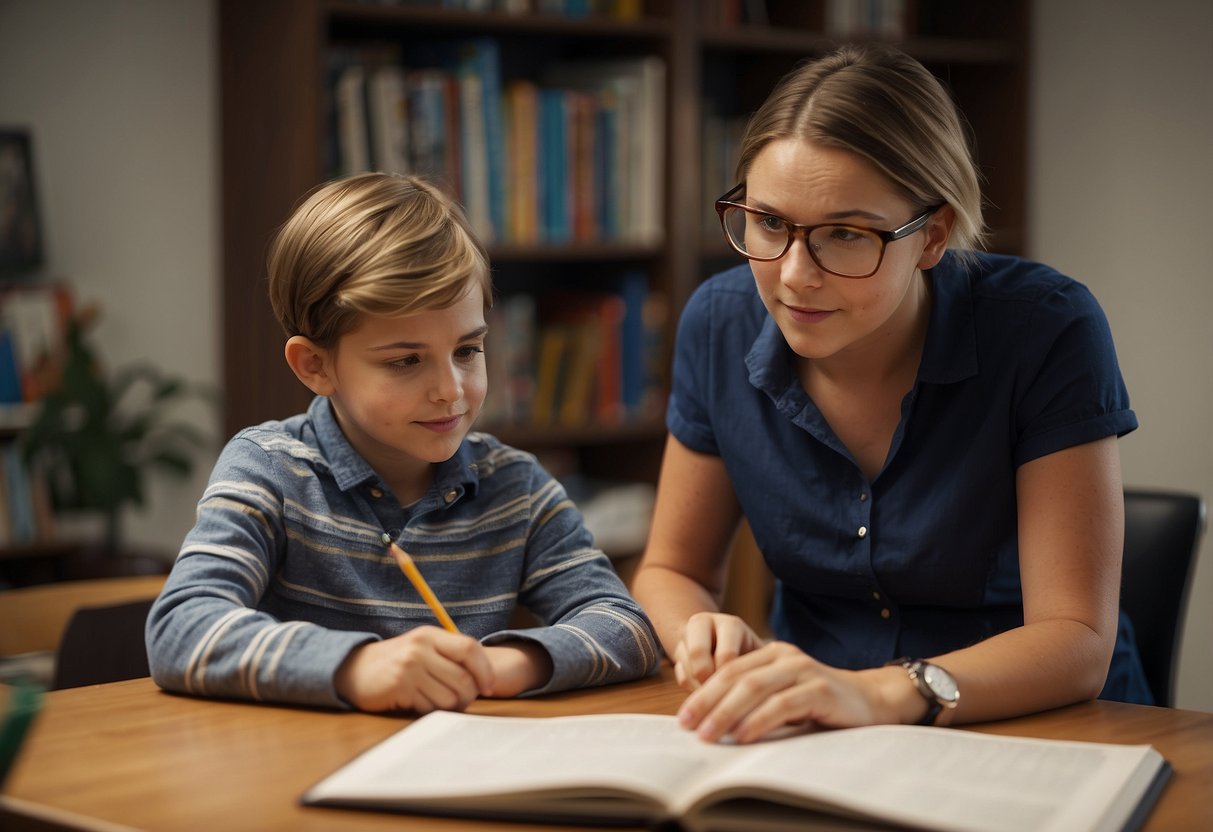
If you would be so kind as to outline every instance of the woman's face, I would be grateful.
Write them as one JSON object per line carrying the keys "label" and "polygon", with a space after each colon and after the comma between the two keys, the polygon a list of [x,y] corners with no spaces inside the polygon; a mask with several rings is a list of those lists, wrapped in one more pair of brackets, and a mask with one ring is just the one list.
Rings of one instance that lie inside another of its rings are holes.
{"label": "woman's face", "polygon": [[[918,269],[932,267],[942,254],[947,230],[942,210],[921,230],[887,245],[878,272],[864,279],[842,277],[823,270],[810,256],[804,239],[799,237],[778,261],[750,261],[760,297],[794,352],[806,359],[821,359],[871,348],[906,331],[925,313]],[[838,223],[891,232],[913,219],[921,209],[901,196],[881,173],[865,159],[849,151],[819,146],[796,138],[772,141],[754,158],[746,178],[746,204],[800,225]]]}

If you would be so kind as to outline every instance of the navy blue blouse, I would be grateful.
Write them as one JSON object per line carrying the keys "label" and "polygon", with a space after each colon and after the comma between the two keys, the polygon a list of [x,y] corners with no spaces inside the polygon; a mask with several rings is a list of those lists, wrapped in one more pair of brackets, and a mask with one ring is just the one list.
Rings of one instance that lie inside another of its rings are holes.
{"label": "navy blue blouse", "polygon": [[[772,632],[832,666],[856,669],[876,666],[900,656],[928,657],[961,648],[1023,623],[1017,545],[1015,470],[1026,462],[1069,447],[1136,429],[1105,315],[1086,287],[1046,266],[1009,256],[980,254],[970,267],[949,252],[929,274],[931,315],[917,380],[905,400],[884,468],[869,481],[798,381],[794,355],[760,300],[748,263],[719,274],[700,285],[684,309],[677,338],[667,426],[691,450],[721,456],[756,541],[776,579]],[[1104,697],[1148,703],[1151,699],[1124,613]]]}

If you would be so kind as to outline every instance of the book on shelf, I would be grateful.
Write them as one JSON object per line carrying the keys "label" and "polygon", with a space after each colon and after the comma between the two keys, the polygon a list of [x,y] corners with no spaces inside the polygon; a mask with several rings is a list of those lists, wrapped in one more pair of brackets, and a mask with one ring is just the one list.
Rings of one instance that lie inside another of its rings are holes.
{"label": "book on shelf", "polygon": [[548,73],[549,83],[577,90],[594,90],[602,97],[602,104],[613,112],[599,127],[607,131],[601,140],[607,148],[605,179],[613,180],[618,207],[618,238],[637,243],[659,243],[664,237],[666,107],[666,69],[664,59],[649,55],[616,59],[572,61],[553,66]]}
{"label": "book on shelf", "polygon": [[838,38],[871,37],[894,39],[904,37],[908,30],[908,19],[907,0],[827,0],[825,7],[825,34]]}
{"label": "book on shelf", "polygon": [[472,91],[464,98],[462,111],[465,163],[464,172],[475,178],[467,184],[465,200],[474,216],[473,225],[485,241],[502,239],[507,226],[506,215],[505,173],[506,164],[502,96],[502,82],[500,50],[498,42],[491,38],[478,38],[461,42],[458,48],[458,75],[461,85],[469,85]]}
{"label": "book on shelf", "polygon": [[455,195],[461,195],[459,136],[460,132],[458,83],[452,73],[436,67],[409,69],[405,76],[405,93],[407,101],[408,157],[410,170],[435,182],[444,184]]}
{"label": "book on shelf", "polygon": [[518,293],[508,295],[497,301],[489,312],[489,331],[486,340],[486,361],[488,377],[488,393],[480,421],[487,426],[518,424],[529,422],[535,383],[535,358],[536,300],[531,294]]}
{"label": "book on shelf", "polygon": [[367,81],[367,97],[370,129],[371,160],[374,170],[386,172],[410,173],[409,146],[408,104],[404,68],[398,64],[388,63],[371,68]]}
{"label": "book on shelf", "polygon": [[708,744],[679,726],[674,716],[630,714],[536,718],[488,716],[439,711],[425,716],[379,743],[305,792],[303,804],[560,823],[601,822],[678,826],[688,830],[791,830],[863,822],[931,830],[1071,832],[1110,832],[1137,826],[1166,784],[1171,767],[1153,747],[1028,738],[917,726],[885,725],[809,733],[750,745]]}
{"label": "book on shelf", "polygon": [[509,163],[506,167],[506,194],[508,201],[506,236],[514,243],[533,244],[540,240],[539,208],[540,162],[542,158],[539,142],[539,87],[528,79],[513,79],[506,84],[503,93],[503,111]]}
{"label": "book on shelf", "polygon": [[342,67],[337,74],[334,94],[339,155],[339,174],[346,175],[371,170],[371,153],[368,129],[365,87],[366,68],[359,63],[351,63]]}
{"label": "book on shelf", "polygon": [[540,145],[543,162],[541,166],[539,189],[542,201],[540,209],[544,239],[550,243],[567,242],[573,236],[570,218],[571,209],[569,195],[569,160],[567,130],[567,96],[563,90],[552,88],[542,88],[540,92]]}

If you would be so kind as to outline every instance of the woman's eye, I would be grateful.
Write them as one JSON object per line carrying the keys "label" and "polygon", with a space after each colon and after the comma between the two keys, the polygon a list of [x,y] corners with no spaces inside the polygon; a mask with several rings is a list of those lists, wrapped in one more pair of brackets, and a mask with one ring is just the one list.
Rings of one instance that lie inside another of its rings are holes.
{"label": "woman's eye", "polygon": [[467,345],[456,350],[456,357],[464,361],[471,361],[484,352],[482,345]]}
{"label": "woman's eye", "polygon": [[774,233],[782,232],[785,228],[785,223],[782,219],[772,216],[763,216],[758,219],[757,223],[759,228],[764,231]]}
{"label": "woman's eye", "polygon": [[863,234],[857,230],[842,226],[836,226],[831,229],[830,239],[840,242],[853,242],[862,238]]}
{"label": "woman's eye", "polygon": [[401,368],[416,366],[420,363],[420,357],[414,354],[415,355],[409,355],[389,362],[390,366]]}

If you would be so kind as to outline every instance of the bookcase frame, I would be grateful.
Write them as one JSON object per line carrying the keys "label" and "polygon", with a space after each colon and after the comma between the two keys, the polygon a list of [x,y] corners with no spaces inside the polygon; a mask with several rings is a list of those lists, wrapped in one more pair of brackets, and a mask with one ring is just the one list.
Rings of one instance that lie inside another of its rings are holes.
{"label": "bookcase frame", "polygon": [[[489,36],[515,44],[575,43],[596,50],[662,55],[667,65],[665,236],[661,245],[489,246],[494,264],[566,264],[573,271],[587,264],[640,264],[670,301],[666,358],[679,311],[695,286],[712,271],[739,262],[719,237],[706,234],[703,219],[717,194],[701,181],[701,127],[705,94],[729,101],[739,115],[756,108],[776,79],[800,60],[830,51],[840,40],[825,33],[826,0],[768,0],[757,4],[769,22],[760,26],[743,21],[755,4],[715,0],[645,0],[638,21],[450,9],[437,4],[361,3],[350,0],[220,0],[219,11],[221,92],[224,429],[230,434],[247,425],[300,412],[312,396],[290,373],[281,357],[283,338],[265,297],[265,256],[269,239],[301,196],[324,178],[326,55],[334,41]],[[963,0],[904,0],[909,26],[894,42],[948,82],[971,125],[985,184],[992,249],[1019,254],[1025,247],[1028,0],[976,3]],[[530,450],[569,453],[592,475],[656,480],[664,437],[664,424],[655,419],[641,424],[497,431],[503,440]]]}

